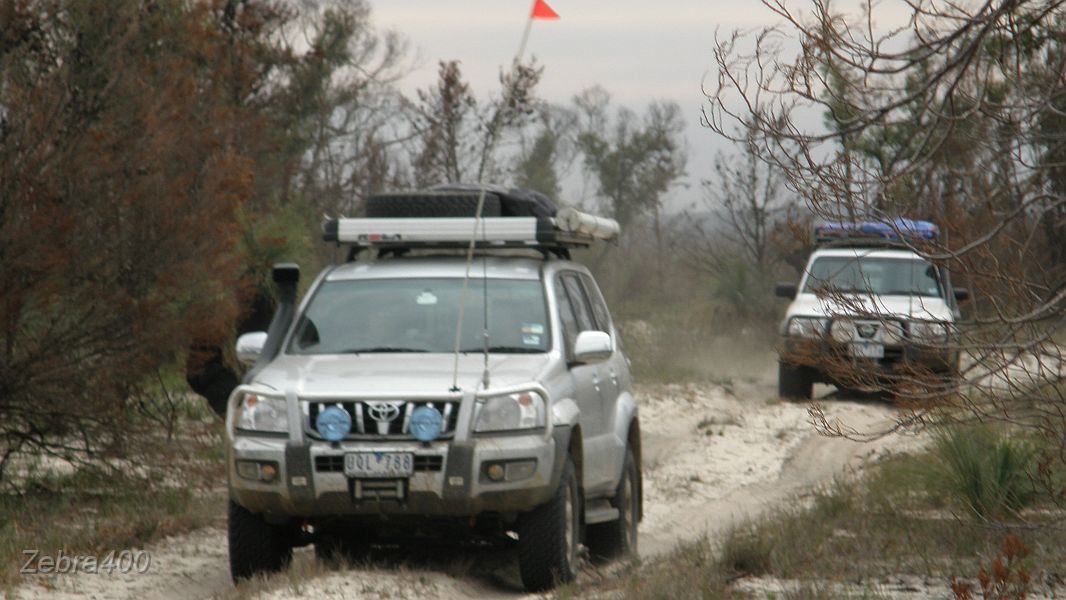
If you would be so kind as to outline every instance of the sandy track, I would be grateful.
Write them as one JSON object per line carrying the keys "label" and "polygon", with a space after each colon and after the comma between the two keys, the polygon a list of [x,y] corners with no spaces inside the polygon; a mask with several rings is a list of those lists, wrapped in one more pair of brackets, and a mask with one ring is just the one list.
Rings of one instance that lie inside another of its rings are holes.
{"label": "sandy track", "polygon": [[[771,384],[765,382],[718,386],[646,386],[638,389],[645,448],[645,518],[641,526],[641,554],[646,557],[668,551],[680,541],[706,535],[712,538],[737,521],[777,506],[800,502],[810,490],[862,465],[874,457],[915,446],[919,441],[896,434],[865,444],[820,436],[811,424],[806,405],[778,402]],[[513,549],[450,546],[385,550],[372,554],[368,564],[333,570],[315,564],[312,552],[306,549],[297,550],[293,574],[281,574],[263,586],[262,598],[279,599],[302,597],[329,598],[518,598],[528,596],[521,591]],[[108,575],[30,576],[11,598],[57,598],[61,600],[96,598],[210,598],[232,594],[224,530],[210,528],[166,540],[150,549],[153,558],[151,571],[142,575]],[[835,394],[825,402],[827,416],[859,430],[873,430],[892,421],[893,407],[876,399],[844,398]]]}

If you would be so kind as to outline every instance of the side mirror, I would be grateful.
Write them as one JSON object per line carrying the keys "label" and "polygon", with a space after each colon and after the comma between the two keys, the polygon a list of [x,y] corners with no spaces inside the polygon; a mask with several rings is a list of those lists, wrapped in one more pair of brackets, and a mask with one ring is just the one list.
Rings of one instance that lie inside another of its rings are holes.
{"label": "side mirror", "polygon": [[255,364],[262,353],[268,334],[260,331],[261,332],[252,332],[241,335],[236,342],[236,351],[237,357],[240,362],[250,366]]}
{"label": "side mirror", "polygon": [[970,298],[970,294],[967,288],[955,287],[953,290],[954,298],[955,296],[956,301],[961,302],[966,301]]}
{"label": "side mirror", "polygon": [[610,335],[601,331],[581,331],[574,342],[574,362],[586,364],[603,362],[611,357],[613,353],[613,344]]}
{"label": "side mirror", "polygon": [[791,283],[786,283],[778,282],[775,287],[775,296],[791,300],[795,298],[798,290],[797,284]]}

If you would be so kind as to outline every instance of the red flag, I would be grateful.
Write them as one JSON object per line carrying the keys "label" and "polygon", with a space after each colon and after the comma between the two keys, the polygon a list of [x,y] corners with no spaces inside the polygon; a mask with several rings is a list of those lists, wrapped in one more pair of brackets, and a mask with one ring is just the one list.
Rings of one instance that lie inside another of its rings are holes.
{"label": "red flag", "polygon": [[534,19],[555,20],[560,18],[558,14],[543,0],[535,0],[534,3],[531,14],[531,18]]}

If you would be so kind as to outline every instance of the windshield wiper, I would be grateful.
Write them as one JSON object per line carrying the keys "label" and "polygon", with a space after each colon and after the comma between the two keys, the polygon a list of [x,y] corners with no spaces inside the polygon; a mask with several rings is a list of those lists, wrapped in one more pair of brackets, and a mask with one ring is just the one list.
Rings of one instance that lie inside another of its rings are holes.
{"label": "windshield wiper", "polygon": [[429,351],[424,349],[419,349],[399,347],[393,347],[381,346],[383,347],[359,348],[342,350],[340,353],[349,354],[374,353],[425,353]]}
{"label": "windshield wiper", "polygon": [[[543,353],[547,351],[537,348],[513,346],[490,346],[487,352],[494,353],[507,353],[520,354]],[[483,352],[485,348],[474,348],[461,350],[462,353],[476,353]]]}

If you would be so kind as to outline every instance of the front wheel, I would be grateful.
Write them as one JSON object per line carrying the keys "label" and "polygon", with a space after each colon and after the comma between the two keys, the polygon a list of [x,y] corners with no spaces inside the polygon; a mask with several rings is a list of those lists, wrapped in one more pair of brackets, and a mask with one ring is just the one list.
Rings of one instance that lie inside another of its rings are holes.
{"label": "front wheel", "polygon": [[285,526],[273,525],[265,521],[262,516],[251,512],[237,504],[231,498],[229,502],[228,519],[228,540],[231,576],[235,582],[251,577],[259,573],[268,573],[280,571],[290,562],[292,554],[292,536]]}
{"label": "front wheel", "polygon": [[552,499],[529,512],[520,515],[517,523],[519,563],[521,578],[525,587],[532,592],[548,590],[560,583],[573,582],[577,573],[577,559],[580,524],[580,501],[578,485],[572,460],[567,457],[559,485]]}
{"label": "front wheel", "polygon": [[620,512],[617,520],[587,526],[586,543],[593,558],[600,559],[611,559],[636,555],[637,549],[639,512],[641,491],[639,468],[631,449],[627,449],[621,478],[611,503]]}
{"label": "front wheel", "polygon": [[779,389],[779,396],[785,399],[808,400],[812,398],[813,392],[813,376],[809,367],[790,365],[779,361],[779,373],[778,377]]}

